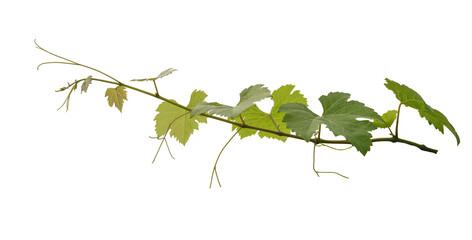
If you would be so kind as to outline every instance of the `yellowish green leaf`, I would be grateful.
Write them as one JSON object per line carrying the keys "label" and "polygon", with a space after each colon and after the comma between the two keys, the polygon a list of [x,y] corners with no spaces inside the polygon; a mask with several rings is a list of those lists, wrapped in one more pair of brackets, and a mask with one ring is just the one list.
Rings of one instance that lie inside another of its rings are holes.
{"label": "yellowish green leaf", "polygon": [[373,122],[376,127],[381,128],[387,128],[391,127],[397,116],[397,111],[395,110],[390,110],[383,114],[382,117],[383,121],[375,120]]}
{"label": "yellowish green leaf", "polygon": [[108,97],[108,102],[110,107],[112,107],[114,105],[118,108],[120,112],[122,112],[123,104],[124,104],[124,100],[127,100],[127,93],[124,86],[119,86],[115,88],[109,88],[106,90],[105,97]]}
{"label": "yellowish green leaf", "polygon": [[[195,131],[193,130],[198,130],[199,123],[207,123],[207,118],[203,116],[196,116],[191,119],[190,112],[184,109],[178,107],[170,103],[164,102],[159,105],[156,111],[159,112],[154,119],[156,121],[155,130],[158,137],[164,136],[169,129],[170,131],[170,136],[174,137],[178,141],[184,145],[189,141],[190,135]],[[203,102],[207,95],[202,91],[196,90],[192,92],[190,100],[187,106],[188,108],[192,108],[196,105]],[[176,101],[170,100],[174,102]]]}

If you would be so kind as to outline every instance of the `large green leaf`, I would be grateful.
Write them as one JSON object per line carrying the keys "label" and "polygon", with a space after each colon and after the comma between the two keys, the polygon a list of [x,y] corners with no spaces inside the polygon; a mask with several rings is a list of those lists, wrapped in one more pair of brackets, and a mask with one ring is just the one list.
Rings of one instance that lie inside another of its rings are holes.
{"label": "large green leaf", "polygon": [[118,108],[121,113],[124,101],[125,100],[127,100],[127,93],[124,86],[119,86],[115,88],[109,88],[106,90],[105,97],[108,97],[108,102],[110,107],[112,107],[114,105]]}
{"label": "large green leaf", "polygon": [[224,116],[231,118],[235,118],[239,116],[243,112],[249,108],[254,105],[254,103],[270,96],[270,90],[261,84],[257,84],[245,89],[240,93],[240,100],[238,104],[234,107],[214,102],[208,103],[200,103],[194,107],[191,113],[191,117],[204,113],[212,114],[216,114]]}
{"label": "large green leaf", "polygon": [[[279,131],[285,133],[290,133],[290,129],[287,129],[286,123],[282,121],[285,113],[281,112],[278,112],[280,105],[287,103],[301,103],[307,106],[307,99],[301,94],[299,90],[293,91],[295,87],[294,85],[284,85],[272,93],[271,98],[274,104],[269,113],[264,112],[255,105],[246,110],[242,115],[244,120],[247,125],[255,126],[275,131]],[[258,135],[262,138],[264,137],[276,139],[285,142],[287,137],[271,133],[259,131]],[[240,130],[238,133],[241,138],[247,137],[255,134],[257,130],[245,128]],[[241,123],[240,119],[236,117],[235,121]],[[236,127],[233,124],[233,131]]]}
{"label": "large green leaf", "polygon": [[428,105],[418,93],[405,85],[396,82],[387,78],[386,80],[385,86],[392,91],[393,91],[396,97],[403,105],[417,109],[421,117],[425,118],[429,124],[433,125],[439,131],[444,134],[444,125],[448,128],[455,137],[458,145],[460,144],[460,139],[458,134],[452,125],[444,115],[439,111],[435,109]]}
{"label": "large green leaf", "polygon": [[370,131],[376,129],[375,125],[370,121],[366,120],[357,120],[360,118],[383,121],[381,117],[372,109],[357,101],[348,101],[350,94],[338,92],[334,92],[319,98],[324,110],[322,116],[319,116],[308,109],[305,105],[297,103],[291,103],[282,105],[279,110],[286,113],[283,121],[287,123],[287,127],[292,129],[297,135],[308,141],[317,130],[320,124],[324,124],[336,136],[343,136],[364,155],[369,151],[372,144]]}
{"label": "large green leaf", "polygon": [[[207,118],[203,116],[190,117],[190,112],[184,109],[178,107],[172,104],[167,102],[162,102],[156,110],[158,113],[154,119],[156,123],[155,129],[158,137],[164,136],[168,129],[170,130],[170,135],[184,145],[186,144],[194,130],[198,130],[198,122],[203,123],[207,123]],[[190,100],[187,106],[189,108],[194,108],[197,104],[202,103],[207,96],[203,91],[198,91],[196,90],[192,92]]]}

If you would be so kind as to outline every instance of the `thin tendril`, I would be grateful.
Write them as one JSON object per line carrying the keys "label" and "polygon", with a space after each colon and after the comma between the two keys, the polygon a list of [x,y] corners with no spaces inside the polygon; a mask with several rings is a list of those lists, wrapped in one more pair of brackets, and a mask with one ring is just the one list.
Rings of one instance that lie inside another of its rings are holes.
{"label": "thin tendril", "polygon": [[159,137],[155,137],[149,136],[149,138],[154,139],[161,140],[165,141],[168,151],[170,155],[174,160],[175,158],[172,154],[170,148],[166,139],[164,136]]}
{"label": "thin tendril", "polygon": [[39,69],[42,65],[51,64],[64,64],[73,65],[77,65],[76,63],[64,62],[44,62],[42,63],[37,66],[37,70],[39,70]]}
{"label": "thin tendril", "polygon": [[165,142],[169,153],[173,160],[174,159],[175,161],[175,158],[172,154],[170,148],[166,139],[164,137],[164,142]]}
{"label": "thin tendril", "polygon": [[316,144],[314,144],[313,151],[313,169],[315,173],[316,173],[318,177],[320,177],[318,173],[315,168],[315,156]]}
{"label": "thin tendril", "polygon": [[[315,173],[316,173],[318,177],[320,177],[319,173],[327,173],[336,174],[347,179],[349,179],[349,178],[343,175],[336,172],[332,172],[318,171],[315,169],[315,150],[317,145],[318,144],[314,143],[313,152],[313,169]],[[320,141],[321,137],[321,123],[318,128],[318,133],[317,140]],[[345,149],[337,149],[327,145],[321,143],[321,145],[332,148],[336,150],[347,150]],[[346,149],[348,149],[352,147],[352,146],[348,148]]]}
{"label": "thin tendril", "polygon": [[36,39],[35,38],[34,42],[38,49],[39,49],[51,55],[64,60],[71,63],[59,62],[46,62],[39,65],[38,65],[37,69],[39,69],[40,66],[46,64],[54,63],[65,64],[76,65],[84,67],[102,74],[115,81],[120,84],[122,84],[120,81],[113,77],[99,70],[89,66],[81,64],[72,60],[68,59],[53,53],[41,47],[36,41]]}
{"label": "thin tendril", "polygon": [[214,174],[216,174],[216,177],[219,185],[221,188],[221,184],[217,173],[216,167],[219,159],[223,151],[226,147],[237,134],[242,128],[240,126],[237,130],[227,142],[223,147],[220,152],[216,160],[213,168],[211,177],[210,186],[209,188],[211,188],[212,184],[212,182]]}
{"label": "thin tendril", "polygon": [[330,148],[334,150],[342,151],[347,150],[353,147],[353,145],[349,146],[350,147],[339,149],[341,148],[335,148],[331,146],[321,143],[318,145],[324,146]]}
{"label": "thin tendril", "polygon": [[70,85],[68,87],[72,86],[72,87],[68,95],[63,103],[57,110],[60,110],[65,104],[66,106],[66,111],[68,111],[70,100],[71,95],[73,91],[77,89],[77,83],[80,82],[76,80],[73,84],[68,84]]}
{"label": "thin tendril", "polygon": [[163,136],[162,140],[156,153],[152,162],[153,163],[154,163],[159,152],[161,148],[163,143],[166,142],[166,144],[169,150],[169,152],[172,158],[175,159],[170,152],[170,150],[167,144],[166,138],[167,134],[170,129],[171,125],[178,119],[183,116],[189,113],[190,112],[187,112],[183,114],[174,119],[168,126],[164,135]]}

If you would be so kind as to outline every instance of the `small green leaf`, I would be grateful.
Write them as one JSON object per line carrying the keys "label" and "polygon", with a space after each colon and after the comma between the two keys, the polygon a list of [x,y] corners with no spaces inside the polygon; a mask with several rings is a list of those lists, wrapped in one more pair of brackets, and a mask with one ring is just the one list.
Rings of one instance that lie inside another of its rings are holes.
{"label": "small green leaf", "polygon": [[385,86],[392,91],[393,91],[396,97],[403,105],[417,109],[421,117],[425,118],[429,124],[433,125],[439,131],[444,134],[443,126],[446,126],[456,138],[457,145],[461,144],[460,143],[460,139],[458,134],[452,125],[448,120],[442,113],[428,105],[418,93],[405,85],[401,85],[393,80],[386,78]]}
{"label": "small green leaf", "polygon": [[131,81],[143,82],[146,81],[152,81],[156,80],[160,78],[162,78],[169,75],[175,71],[177,71],[177,69],[169,68],[165,70],[160,73],[157,77],[153,78],[136,79],[132,79]]}
{"label": "small green leaf", "polygon": [[[199,123],[207,123],[207,118],[203,116],[190,117],[190,112],[184,109],[178,107],[170,103],[164,102],[159,105],[156,111],[159,112],[154,119],[156,122],[155,129],[158,137],[164,136],[168,129],[170,130],[170,136],[174,137],[178,141],[184,145],[188,142],[190,135],[195,131],[193,130],[198,130]],[[191,108],[198,104],[203,102],[207,95],[202,91],[196,90],[192,92],[189,103],[186,107]]]}
{"label": "small green leaf", "polygon": [[387,128],[391,127],[397,116],[397,110],[390,110],[383,114],[382,117],[383,121],[375,120],[373,121],[374,125],[379,128]]}
{"label": "small green leaf", "polygon": [[169,68],[163,71],[158,75],[156,79],[162,78],[171,74],[176,71],[177,71],[177,69]]}
{"label": "small green leaf", "polygon": [[87,77],[83,82],[81,86],[81,93],[83,92],[87,92],[88,88],[88,87],[92,82],[92,77],[91,75]]}
{"label": "small green leaf", "polygon": [[371,122],[366,120],[356,120],[362,118],[383,121],[381,117],[372,109],[357,101],[347,101],[351,95],[347,93],[335,92],[320,97],[319,100],[321,103],[324,111],[322,116],[318,116],[310,110],[305,105],[298,103],[290,103],[282,105],[279,110],[286,113],[283,121],[287,123],[287,127],[292,129],[298,135],[308,142],[318,128],[319,124],[324,124],[336,136],[342,135],[360,152],[364,155],[369,151],[372,144],[370,131],[376,129],[375,125]]}
{"label": "small green leaf", "polygon": [[235,107],[229,106],[214,102],[208,103],[200,103],[194,107],[191,113],[191,117],[204,113],[208,112],[210,114],[216,114],[224,116],[231,118],[235,118],[239,116],[243,112],[249,108],[254,105],[254,103],[270,96],[270,90],[265,87],[261,84],[257,84],[245,89],[240,93],[240,101]]}
{"label": "small green leaf", "polygon": [[125,100],[127,100],[127,93],[124,86],[119,86],[115,88],[109,88],[106,90],[105,97],[108,97],[108,102],[110,107],[112,107],[114,105],[118,108],[121,113],[124,101]]}

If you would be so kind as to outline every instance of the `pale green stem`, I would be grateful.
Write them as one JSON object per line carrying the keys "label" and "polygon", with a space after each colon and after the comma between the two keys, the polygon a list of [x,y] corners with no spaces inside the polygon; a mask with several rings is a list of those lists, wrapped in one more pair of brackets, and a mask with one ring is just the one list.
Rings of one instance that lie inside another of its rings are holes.
{"label": "pale green stem", "polygon": [[281,132],[278,125],[275,121],[270,113],[268,114],[273,123],[275,127],[278,132]]}
{"label": "pale green stem", "polygon": [[163,138],[153,137],[149,136],[149,138],[154,139],[160,140],[164,140],[165,143],[168,150],[169,154],[172,158],[172,159],[176,159],[175,158],[172,154],[170,148],[166,139],[167,138],[161,137]]}
{"label": "pale green stem", "polygon": [[226,147],[237,134],[240,131],[241,127],[237,129],[237,130],[232,136],[226,143],[221,150],[216,160],[213,168],[211,177],[210,186],[209,188],[211,188],[212,185],[213,175],[216,174],[216,177],[219,185],[221,188],[221,184],[217,173],[216,167],[219,159],[223,151]]}
{"label": "pale green stem", "polygon": [[320,145],[323,146],[330,148],[334,150],[341,151],[347,150],[353,147],[352,145],[346,148],[341,148],[343,149],[337,148],[335,148],[331,146],[321,143]]}
{"label": "pale green stem", "polygon": [[400,109],[402,105],[402,103],[400,103],[398,107],[397,114],[396,124],[395,133],[394,137],[397,138],[399,137],[398,133],[399,125]]}
{"label": "pale green stem", "polygon": [[[315,157],[316,143],[314,143],[313,152],[313,169],[315,173],[316,173],[318,177],[320,177],[319,173],[327,173],[336,174],[347,179],[349,179],[349,178],[343,175],[336,172],[332,172],[318,171],[315,168]],[[320,141],[321,127],[321,123],[318,128],[318,134],[317,138],[319,142]],[[337,148],[336,150],[338,150]]]}

